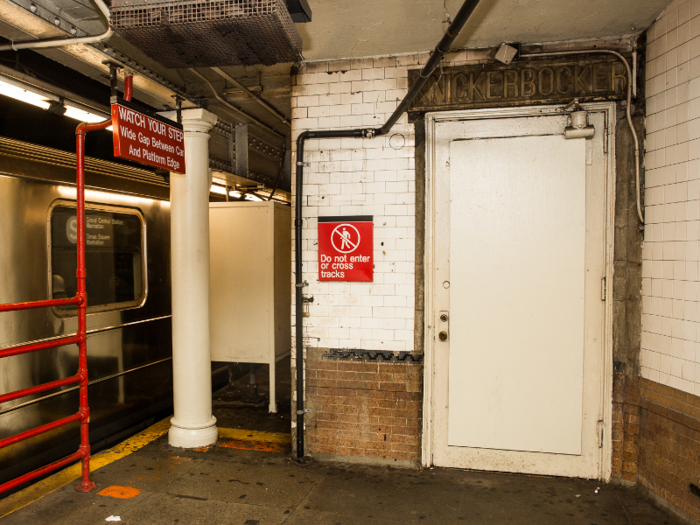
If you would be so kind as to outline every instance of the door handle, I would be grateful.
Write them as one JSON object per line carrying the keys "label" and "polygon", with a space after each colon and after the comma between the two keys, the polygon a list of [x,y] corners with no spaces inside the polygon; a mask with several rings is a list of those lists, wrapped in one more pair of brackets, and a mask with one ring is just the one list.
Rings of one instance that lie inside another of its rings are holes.
{"label": "door handle", "polygon": [[438,336],[440,341],[443,342],[447,341],[448,337],[447,333],[448,332],[443,331],[439,332],[439,336]]}

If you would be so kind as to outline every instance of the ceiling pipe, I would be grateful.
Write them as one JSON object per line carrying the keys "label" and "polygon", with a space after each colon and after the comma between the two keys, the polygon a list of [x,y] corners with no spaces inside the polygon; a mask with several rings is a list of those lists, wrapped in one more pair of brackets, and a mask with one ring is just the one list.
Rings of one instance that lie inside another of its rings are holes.
{"label": "ceiling pipe", "polygon": [[212,67],[211,69],[243,91],[247,96],[274,116],[287,126],[291,126],[290,120],[288,119],[274,107],[252,92],[246,87],[218,67]]}
{"label": "ceiling pipe", "polygon": [[7,51],[12,50],[17,51],[23,49],[49,48],[80,44],[87,44],[101,42],[110,38],[114,33],[110,25],[110,18],[109,9],[102,0],[93,0],[104,16],[107,26],[107,30],[102,34],[93,36],[77,37],[62,39],[48,39],[17,43],[11,42],[10,44],[0,45],[0,51]]}
{"label": "ceiling pipe", "polygon": [[433,53],[422,70],[419,77],[395,111],[377,133],[377,135],[383,135],[388,133],[401,116],[408,108],[427,82],[431,75],[441,62],[468,19],[471,15],[478,4],[480,0],[466,0],[448,28],[445,34],[436,47]]}
{"label": "ceiling pipe", "polygon": [[265,130],[286,141],[286,136],[252,116],[223,99],[218,93],[210,81],[204,76],[192,68],[188,70],[201,79],[207,84],[217,100],[229,109],[236,115],[254,123]]}
{"label": "ceiling pipe", "polygon": [[426,64],[421,71],[420,75],[398,107],[381,128],[363,128],[344,130],[327,130],[305,131],[297,137],[295,212],[295,302],[296,392],[296,410],[297,420],[296,429],[297,461],[304,461],[304,428],[306,411],[304,407],[304,388],[303,384],[304,372],[303,339],[303,288],[309,284],[302,281],[302,227],[304,144],[307,139],[334,138],[369,138],[387,134],[418,95],[434,71],[440,63],[478,4],[480,0],[466,0],[462,6]]}
{"label": "ceiling pipe", "polygon": [[124,101],[130,102],[132,98],[133,90],[133,76],[131,73],[127,73],[124,80]]}

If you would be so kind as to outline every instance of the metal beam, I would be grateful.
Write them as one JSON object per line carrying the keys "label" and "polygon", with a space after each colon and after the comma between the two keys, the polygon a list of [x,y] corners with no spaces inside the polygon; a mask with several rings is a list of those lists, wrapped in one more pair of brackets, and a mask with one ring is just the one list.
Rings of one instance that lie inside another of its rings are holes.
{"label": "metal beam", "polygon": [[275,108],[268,103],[264,101],[258,96],[249,90],[243,85],[231,76],[221,69],[217,67],[212,67],[212,70],[228,81],[232,83],[244,92],[247,96],[274,116],[284,124],[289,127],[291,127],[291,122],[281,113]]}
{"label": "metal beam", "polygon": [[191,67],[188,71],[189,71],[205,82],[209,87],[214,97],[225,107],[223,108],[229,110],[238,117],[256,124],[260,128],[286,141],[285,135],[264,123],[228,102],[220,96],[211,82],[203,75]]}
{"label": "metal beam", "polygon": [[238,124],[235,128],[235,163],[236,175],[243,177],[248,178],[249,168],[249,155],[248,124]]}

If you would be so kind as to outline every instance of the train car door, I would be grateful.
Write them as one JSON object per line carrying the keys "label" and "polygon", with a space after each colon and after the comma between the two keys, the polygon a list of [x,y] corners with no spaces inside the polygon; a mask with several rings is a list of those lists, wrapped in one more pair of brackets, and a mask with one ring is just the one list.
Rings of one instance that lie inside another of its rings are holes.
{"label": "train car door", "polygon": [[564,131],[570,117],[555,109],[509,119],[508,111],[495,114],[500,118],[459,118],[434,122],[432,133],[433,154],[429,182],[429,293],[427,321],[432,361],[430,368],[430,451],[432,464],[450,467],[594,478],[603,477],[603,431],[606,424],[606,374],[611,375],[606,359],[608,330],[604,283],[610,272],[610,189],[606,119],[612,114],[603,110],[589,112],[589,121],[597,129],[592,139],[565,140]]}

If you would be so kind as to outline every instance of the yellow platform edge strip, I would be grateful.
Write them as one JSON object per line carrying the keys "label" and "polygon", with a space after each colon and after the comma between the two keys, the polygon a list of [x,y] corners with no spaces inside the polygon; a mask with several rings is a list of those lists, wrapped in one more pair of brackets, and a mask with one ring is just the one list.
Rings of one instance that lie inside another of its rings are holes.
{"label": "yellow platform edge strip", "polygon": [[[5,516],[30,504],[76,480],[81,476],[81,463],[78,462],[0,501],[0,519]],[[136,451],[166,433],[170,426],[170,416],[126,440],[112,448],[101,452],[91,457],[90,462],[91,472],[109,464]]]}
{"label": "yellow platform edge strip", "polygon": [[[81,474],[81,463],[76,463],[0,501],[0,519],[16,511],[25,507],[51,493],[80,478]],[[168,432],[170,425],[170,416],[111,448],[92,456],[90,462],[91,472],[110,464],[138,450]],[[219,428],[219,437],[249,441],[261,441],[275,443],[291,443],[291,434],[263,432],[238,429]]]}
{"label": "yellow platform edge strip", "polygon": [[291,434],[287,433],[276,433],[236,429],[231,429],[219,428],[219,438],[225,438],[246,441],[258,441],[262,442],[288,444],[291,443]]}

